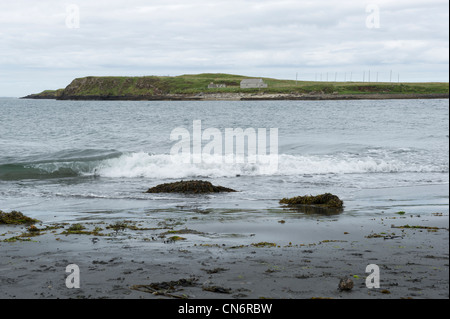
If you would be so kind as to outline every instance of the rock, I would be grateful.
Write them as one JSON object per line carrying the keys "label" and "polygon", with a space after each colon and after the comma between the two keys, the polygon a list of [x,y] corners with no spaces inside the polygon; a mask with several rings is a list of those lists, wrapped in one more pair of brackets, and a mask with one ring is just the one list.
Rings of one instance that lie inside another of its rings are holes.
{"label": "rock", "polygon": [[339,197],[335,195],[328,193],[315,196],[309,195],[311,196],[301,196],[290,198],[283,198],[280,202],[280,204],[285,204],[289,206],[304,205],[310,205],[322,207],[333,208],[343,208],[343,201],[339,199]]}
{"label": "rock", "polygon": [[348,278],[342,278],[339,283],[338,287],[340,291],[349,291],[353,289],[354,285],[352,279]]}
{"label": "rock", "polygon": [[236,192],[235,190],[228,188],[220,186],[213,186],[210,182],[204,181],[179,181],[181,182],[170,183],[158,185],[154,187],[149,189],[146,193],[189,193],[194,194],[207,193],[230,192]]}
{"label": "rock", "polygon": [[16,225],[23,224],[34,224],[40,221],[28,217],[17,211],[13,211],[9,213],[4,212],[0,210],[0,224],[12,224]]}

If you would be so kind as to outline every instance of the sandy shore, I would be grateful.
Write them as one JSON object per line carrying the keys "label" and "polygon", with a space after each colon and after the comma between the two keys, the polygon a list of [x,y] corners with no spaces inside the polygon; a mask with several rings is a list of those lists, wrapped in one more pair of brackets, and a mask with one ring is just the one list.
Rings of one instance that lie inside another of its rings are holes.
{"label": "sandy shore", "polygon": [[[420,298],[449,298],[449,225],[448,214],[433,213],[425,215],[408,214],[404,216],[394,214],[340,219],[332,216],[326,217],[292,218],[288,216],[272,217],[259,221],[242,222],[240,229],[235,222],[220,221],[210,228],[206,215],[184,218],[177,220],[151,217],[130,221],[79,220],[89,234],[61,234],[71,226],[44,220],[35,226],[42,231],[34,237],[15,237],[27,232],[26,226],[0,226],[0,299],[27,298],[115,298],[177,299],[182,297],[193,299],[214,299],[223,298],[250,299],[263,298],[288,299],[331,298],[337,299]],[[77,264],[80,270],[80,289],[69,289],[66,285],[66,267],[70,264]],[[366,288],[366,267],[370,264],[377,264],[380,270],[380,289]],[[352,278],[355,287],[350,291],[337,290],[341,277]],[[173,281],[171,290],[163,289],[166,285],[160,283]],[[113,224],[127,226],[115,230],[107,227]],[[296,241],[289,241],[289,234],[295,234]],[[305,241],[297,241],[299,233]]]}

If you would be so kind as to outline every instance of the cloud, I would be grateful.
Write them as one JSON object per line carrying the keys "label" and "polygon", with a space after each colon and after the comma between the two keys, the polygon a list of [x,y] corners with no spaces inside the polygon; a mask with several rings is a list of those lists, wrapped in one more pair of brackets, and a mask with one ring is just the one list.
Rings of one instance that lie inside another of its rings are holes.
{"label": "cloud", "polygon": [[[383,70],[394,69],[403,74],[402,80],[448,81],[448,0],[401,0],[397,1],[377,0],[370,2],[351,0],[336,1],[260,0],[217,0],[203,1],[159,0],[99,1],[73,0],[66,2],[55,0],[19,0],[0,3],[0,95],[23,95],[49,88],[65,87],[74,77],[92,75],[139,75],[148,74],[175,75],[184,73],[221,72],[291,78],[298,72],[310,79],[319,72],[361,72],[369,68]],[[380,12],[380,27],[371,29],[366,26],[368,4],[374,4]],[[73,3],[79,10],[79,28],[71,29],[66,24],[70,14],[67,9]],[[33,85],[30,78],[42,79]],[[22,81],[29,84],[16,87]]]}

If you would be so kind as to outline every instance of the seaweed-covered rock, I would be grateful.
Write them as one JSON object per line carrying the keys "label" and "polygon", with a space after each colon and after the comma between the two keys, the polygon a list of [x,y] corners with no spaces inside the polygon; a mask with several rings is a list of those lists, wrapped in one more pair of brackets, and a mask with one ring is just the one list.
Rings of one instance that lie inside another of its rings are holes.
{"label": "seaweed-covered rock", "polygon": [[310,195],[308,196],[301,196],[290,198],[283,198],[280,202],[280,204],[285,204],[289,206],[305,205],[309,205],[330,208],[339,208],[339,209],[343,207],[343,201],[339,199],[339,197],[335,195],[328,193],[315,196]]}
{"label": "seaweed-covered rock", "polygon": [[230,192],[236,192],[235,190],[228,188],[220,186],[213,186],[210,182],[204,181],[179,181],[181,182],[168,183],[159,185],[149,189],[146,193],[188,193],[192,194],[207,193]]}
{"label": "seaweed-covered rock", "polygon": [[354,285],[353,281],[349,278],[342,278],[339,283],[338,285],[338,289],[341,291],[349,291],[353,289]]}
{"label": "seaweed-covered rock", "polygon": [[3,224],[17,225],[24,224],[34,224],[40,221],[28,217],[17,211],[13,211],[9,213],[6,213],[0,210],[0,225]]}

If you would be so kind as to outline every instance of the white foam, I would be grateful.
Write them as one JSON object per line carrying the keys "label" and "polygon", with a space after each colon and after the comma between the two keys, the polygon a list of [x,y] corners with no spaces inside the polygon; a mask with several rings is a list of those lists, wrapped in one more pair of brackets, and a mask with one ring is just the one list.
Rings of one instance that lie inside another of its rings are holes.
{"label": "white foam", "polygon": [[143,152],[125,154],[117,158],[104,160],[96,167],[95,174],[100,176],[114,178],[130,178],[141,177],[161,179],[166,178],[213,177],[233,177],[237,175],[291,175],[314,174],[343,174],[368,173],[415,172],[440,172],[448,170],[444,165],[423,165],[412,162],[407,162],[397,159],[378,158],[369,156],[361,157],[350,154],[329,155],[325,156],[311,155],[306,156],[282,154],[278,156],[278,167],[276,171],[268,169],[268,165],[260,162],[252,163],[230,163],[217,159],[210,163],[183,163],[182,158],[175,160],[172,156],[164,154],[153,155]]}

